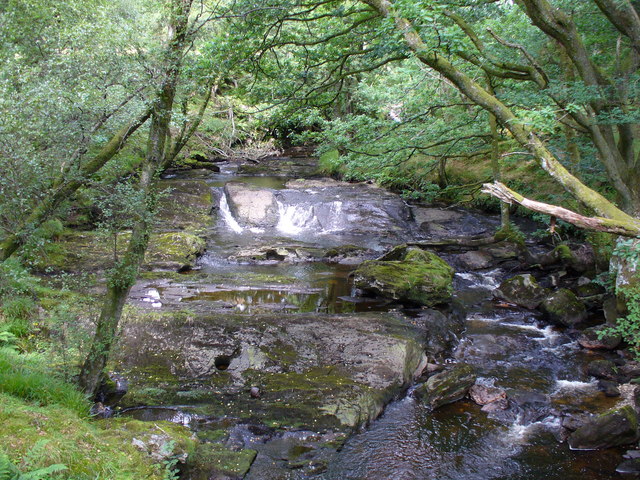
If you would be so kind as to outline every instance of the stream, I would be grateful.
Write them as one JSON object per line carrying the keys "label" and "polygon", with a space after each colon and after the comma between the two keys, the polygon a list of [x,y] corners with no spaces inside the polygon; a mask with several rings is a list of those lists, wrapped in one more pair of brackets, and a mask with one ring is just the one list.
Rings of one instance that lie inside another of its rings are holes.
{"label": "stream", "polygon": [[[480,384],[505,389],[510,407],[487,413],[468,398],[432,411],[413,395],[413,386],[393,398],[378,418],[355,432],[336,450],[319,450],[324,466],[316,470],[273,468],[281,459],[274,445],[285,438],[236,425],[227,443],[259,452],[245,478],[255,480],[316,478],[320,480],[405,480],[546,479],[553,480],[625,478],[614,472],[624,450],[614,449],[595,452],[572,452],[563,441],[562,417],[571,411],[596,412],[615,406],[617,399],[606,398],[595,381],[584,373],[587,362],[613,354],[595,353],[579,348],[575,333],[549,325],[536,312],[495,303],[491,291],[516,271],[513,260],[475,270],[460,270],[458,257],[466,252],[444,250],[437,253],[456,268],[453,305],[464,314],[464,331],[445,362],[465,362],[475,366]],[[196,270],[185,275],[142,281],[132,290],[132,302],[158,311],[186,307],[195,312],[210,315],[268,315],[283,319],[296,314],[348,314],[354,316],[388,312],[404,316],[406,323],[419,323],[423,310],[402,308],[382,299],[357,296],[353,290],[351,271],[364,259],[375,258],[393,246],[404,242],[449,235],[477,235],[493,231],[498,221],[494,216],[458,209],[427,209],[426,222],[420,222],[421,213],[405,204],[398,196],[369,185],[348,185],[328,179],[295,180],[309,175],[314,164],[302,158],[297,171],[274,174],[242,173],[235,164],[221,163],[221,173],[207,174],[206,180],[213,192],[215,221],[208,237],[207,253],[200,260]],[[222,422],[207,406],[206,401],[130,409],[126,414],[145,420],[169,420],[190,426],[196,431],[218,431]],[[229,201],[231,189],[253,188],[266,198],[262,205],[254,204],[240,220]],[[349,255],[338,254],[328,262],[327,251],[349,245]],[[221,369],[222,355],[215,356],[215,367]],[[231,354],[226,366],[234,366]]]}

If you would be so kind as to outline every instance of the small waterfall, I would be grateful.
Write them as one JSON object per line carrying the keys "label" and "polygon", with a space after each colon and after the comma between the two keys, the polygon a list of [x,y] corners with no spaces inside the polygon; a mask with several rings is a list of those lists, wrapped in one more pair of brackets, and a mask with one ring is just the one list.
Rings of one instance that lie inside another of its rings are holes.
{"label": "small waterfall", "polygon": [[276,227],[281,233],[292,235],[298,235],[304,230],[311,228],[318,223],[315,217],[314,207],[310,205],[285,205],[279,201],[278,202],[279,221]]}
{"label": "small waterfall", "polygon": [[226,195],[223,191],[220,197],[220,202],[219,206],[222,217],[225,223],[230,229],[236,233],[242,233],[243,229],[235,219],[232,214],[229,207]]}
{"label": "small waterfall", "polygon": [[343,210],[343,201],[335,201],[331,202],[327,225],[323,225],[322,233],[329,233],[344,230],[343,219],[342,220]]}

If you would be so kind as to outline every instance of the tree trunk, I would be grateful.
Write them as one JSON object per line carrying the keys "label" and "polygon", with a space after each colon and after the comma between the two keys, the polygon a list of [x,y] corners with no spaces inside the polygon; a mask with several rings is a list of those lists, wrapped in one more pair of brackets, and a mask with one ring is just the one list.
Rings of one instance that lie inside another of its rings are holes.
{"label": "tree trunk", "polygon": [[115,287],[109,287],[104,301],[91,347],[80,372],[79,383],[82,389],[91,396],[95,395],[100,385],[102,372],[105,368],[109,353],[116,336],[119,320],[130,289],[130,287],[121,288]]}
{"label": "tree trunk", "polygon": [[[502,178],[500,162],[499,139],[499,135],[497,125],[497,120],[494,114],[489,111],[489,123],[491,138],[491,162],[493,178],[494,182],[501,182]],[[503,229],[509,228],[510,224],[510,219],[509,204],[503,201],[500,201],[501,227]],[[490,76],[487,75],[487,80],[488,92],[493,95],[495,95]]]}
{"label": "tree trunk", "polygon": [[151,227],[151,216],[155,202],[153,192],[157,177],[165,162],[172,109],[180,73],[182,58],[187,41],[188,17],[192,0],[172,0],[172,9],[169,27],[170,36],[165,59],[164,78],[153,108],[152,120],[147,145],[147,152],[140,176],[138,187],[145,195],[145,211],[141,212],[133,227],[127,250],[108,281],[108,289],[89,355],[84,363],[80,377],[81,388],[90,396],[95,396],[99,387],[103,371],[109,359],[111,347],[115,340],[123,306],[131,288],[135,282],[148,245]]}

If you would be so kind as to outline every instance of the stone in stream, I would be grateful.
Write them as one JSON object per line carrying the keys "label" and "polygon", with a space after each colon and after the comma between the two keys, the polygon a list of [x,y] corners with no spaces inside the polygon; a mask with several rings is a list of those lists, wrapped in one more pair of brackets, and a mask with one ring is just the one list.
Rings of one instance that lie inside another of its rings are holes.
{"label": "stone in stream", "polygon": [[506,393],[503,389],[496,387],[479,384],[474,384],[469,391],[469,395],[474,402],[483,406],[495,402],[506,399]]}
{"label": "stone in stream", "polygon": [[425,383],[418,386],[415,390],[415,395],[428,405],[433,409],[458,401],[465,397],[476,380],[476,375],[472,366],[464,363],[459,363],[444,371],[431,376]]}
{"label": "stone in stream", "polygon": [[584,329],[576,341],[584,348],[589,349],[614,350],[619,346],[622,340],[621,335],[607,332],[607,326],[603,325]]}
{"label": "stone in stream", "polygon": [[540,286],[532,275],[528,274],[523,274],[512,277],[502,282],[498,288],[493,293],[494,297],[529,309],[536,309],[548,295],[549,290]]}
{"label": "stone in stream", "polygon": [[621,373],[617,365],[613,362],[609,360],[594,360],[587,365],[587,374],[588,374],[598,379],[610,380],[611,381],[626,380]]}
{"label": "stone in stream", "polygon": [[362,291],[397,301],[420,305],[429,306],[446,302],[451,298],[453,277],[454,271],[447,263],[435,254],[416,247],[410,247],[406,245],[400,245],[376,260],[365,261],[356,270],[354,274],[354,286]]}
{"label": "stone in stream", "polygon": [[640,458],[635,457],[625,460],[620,464],[616,467],[616,472],[622,474],[636,474],[634,475],[640,474]]}
{"label": "stone in stream", "polygon": [[273,191],[245,183],[237,182],[228,182],[224,188],[224,194],[227,196],[229,208],[237,221],[242,225],[257,227],[271,226],[277,224],[278,210],[276,199]]}
{"label": "stone in stream", "polygon": [[604,393],[608,397],[620,397],[621,393],[618,387],[618,383],[613,381],[607,380],[599,380],[598,385],[598,389]]}
{"label": "stone in stream", "polygon": [[568,441],[569,445],[572,450],[593,450],[602,449],[630,444],[639,440],[638,423],[638,415],[632,407],[628,405],[621,408],[607,412],[601,415],[592,418],[570,435]]}
{"label": "stone in stream", "polygon": [[540,308],[552,322],[567,327],[572,327],[586,319],[587,315],[586,309],[583,303],[568,289],[560,289],[551,294],[541,303]]}
{"label": "stone in stream", "polygon": [[456,346],[465,327],[464,316],[455,312],[450,312],[444,313],[438,310],[432,309],[425,309],[420,311],[416,319],[423,322],[426,340],[425,344],[431,358],[442,360],[449,356],[455,346]]}
{"label": "stone in stream", "polygon": [[477,251],[471,250],[458,256],[456,260],[460,263],[463,268],[467,270],[476,270],[488,268],[492,265],[493,257],[490,253],[485,251],[479,250]]}
{"label": "stone in stream", "polygon": [[[204,317],[187,317],[168,312],[127,322],[116,357],[116,367],[130,379],[130,391],[122,400],[124,406],[196,403],[202,414],[248,420],[257,419],[266,424],[287,427],[318,429],[328,428],[349,431],[377,417],[386,403],[404,389],[427,364],[422,343],[422,330],[396,315],[372,313],[353,315],[294,314],[288,315],[231,315]],[[259,400],[246,393],[256,386],[260,392]]]}

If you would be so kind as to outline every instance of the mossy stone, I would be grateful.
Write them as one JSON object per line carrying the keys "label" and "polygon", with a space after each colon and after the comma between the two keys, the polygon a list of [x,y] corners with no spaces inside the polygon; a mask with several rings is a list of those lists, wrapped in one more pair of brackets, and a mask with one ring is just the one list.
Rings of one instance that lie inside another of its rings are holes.
{"label": "mossy stone", "polygon": [[517,275],[502,282],[500,286],[494,291],[494,297],[529,309],[534,309],[539,306],[549,293],[549,290],[540,286],[532,275],[528,274]]}
{"label": "mossy stone", "polygon": [[576,297],[574,293],[567,289],[560,289],[550,295],[541,303],[540,308],[547,316],[551,321],[562,326],[571,327],[585,320],[587,316],[586,308],[582,302]]}
{"label": "mossy stone", "polygon": [[612,410],[601,415],[591,419],[584,425],[579,428],[569,437],[568,442],[571,449],[576,450],[595,450],[630,444],[638,441],[639,436],[638,427],[638,413],[630,406],[628,405],[616,410]]}
{"label": "mossy stone", "polygon": [[212,443],[206,443],[198,446],[195,453],[189,461],[190,478],[194,480],[208,480],[214,473],[230,476],[234,478],[243,478],[249,470],[257,454],[256,450],[245,449],[238,451],[234,451],[227,448],[220,444]]}
{"label": "mossy stone", "polygon": [[357,289],[401,302],[430,306],[448,301],[451,297],[454,270],[443,260],[435,254],[418,248],[401,245],[379,259],[365,262],[356,269],[354,283]]}
{"label": "mossy stone", "polygon": [[203,238],[187,232],[169,232],[152,236],[150,242],[149,249],[145,257],[145,263],[150,266],[157,268],[165,268],[176,269],[189,268],[193,267],[197,258],[204,253],[206,247],[206,243]]}
{"label": "mossy stone", "polygon": [[465,363],[460,363],[444,371],[431,376],[427,381],[416,389],[416,395],[426,403],[433,409],[462,399],[474,384],[476,380],[476,376],[474,368],[470,365]]}

